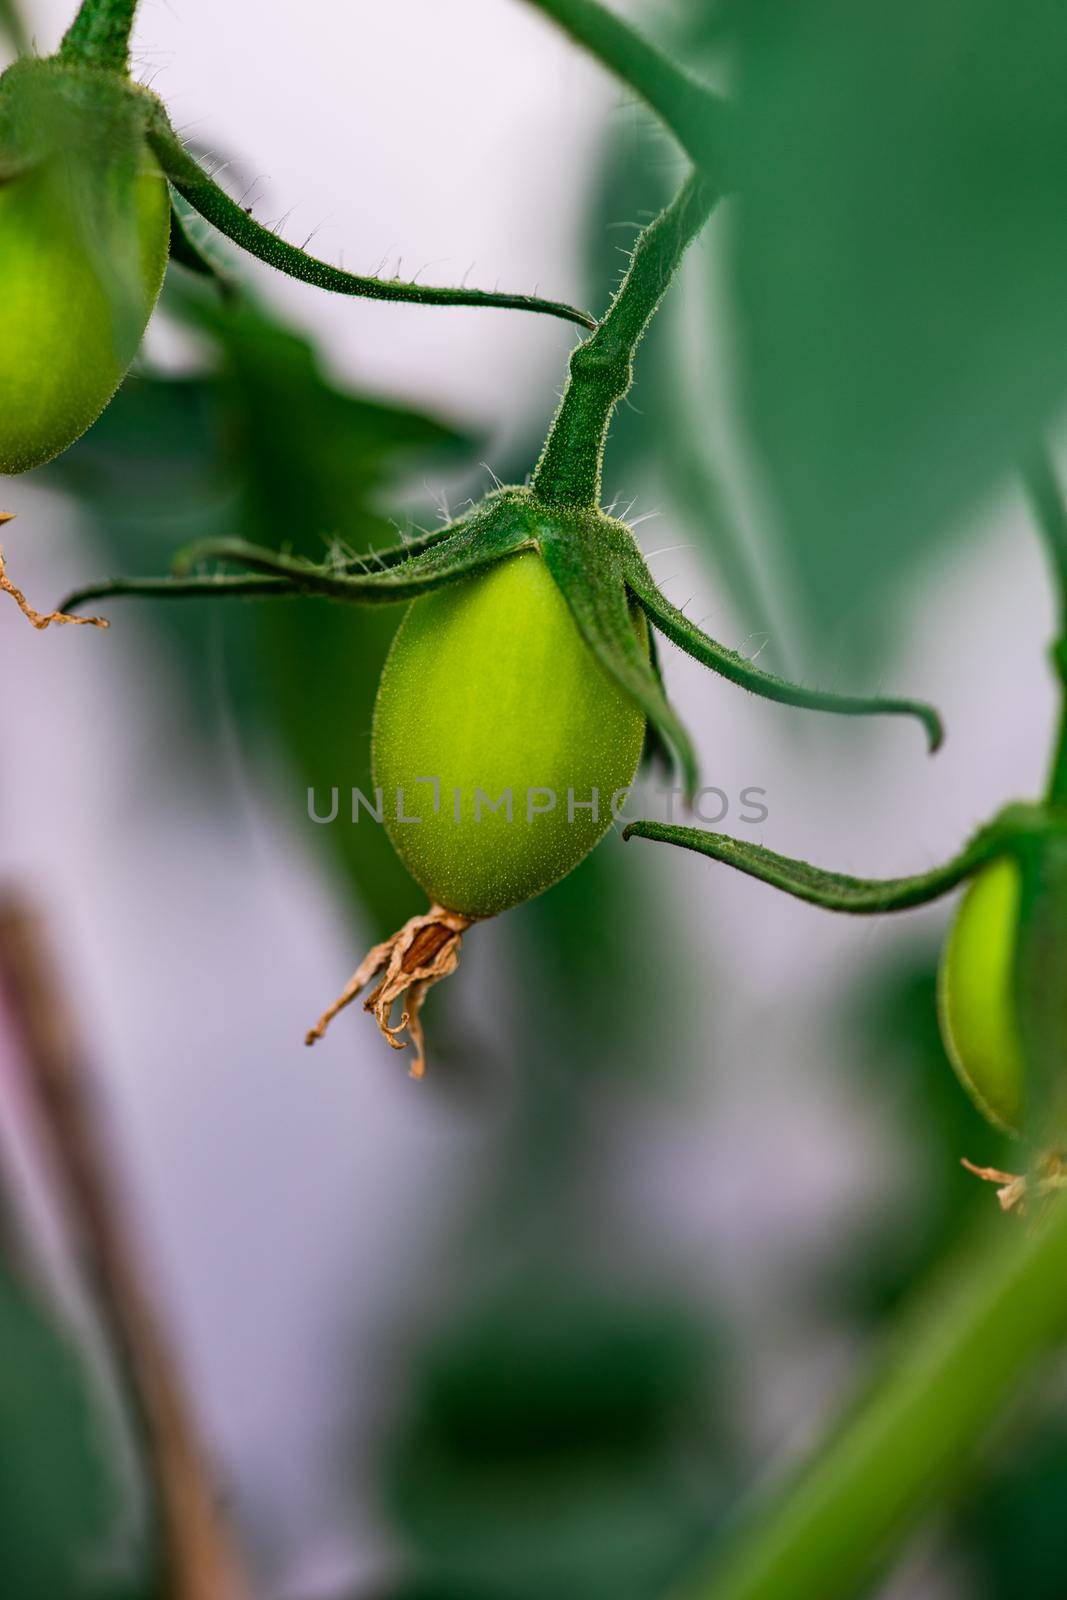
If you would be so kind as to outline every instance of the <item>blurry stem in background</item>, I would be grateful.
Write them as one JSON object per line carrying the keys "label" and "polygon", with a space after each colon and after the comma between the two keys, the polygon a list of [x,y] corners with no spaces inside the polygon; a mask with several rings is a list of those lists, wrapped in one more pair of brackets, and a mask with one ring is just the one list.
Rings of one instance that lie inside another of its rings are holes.
{"label": "blurry stem in background", "polygon": [[1053,663],[1060,687],[1060,725],[1047,794],[1050,804],[1067,805],[1067,510],[1052,460],[1046,449],[1038,447],[1023,467],[1023,478],[1030,501],[1048,551],[1056,587],[1058,607],[1058,637],[1052,648]]}
{"label": "blurry stem in background", "polygon": [[724,127],[727,109],[717,95],[707,86],[681,69],[629,24],[594,0],[528,0],[640,96],[672,132],[695,164],[710,172],[721,186],[724,173]]}
{"label": "blurry stem in background", "polygon": [[129,42],[138,0],[83,0],[79,10],[63,39],[59,53],[60,59],[85,66],[109,68],[125,75],[129,68]]}
{"label": "blurry stem in background", "polygon": [[13,49],[20,54],[25,53],[29,45],[29,35],[21,14],[18,0],[0,0],[0,42],[6,40]]}
{"label": "blurry stem in background", "polygon": [[[748,630],[764,631],[774,642],[778,668],[790,668],[792,654],[787,639],[788,632],[779,598],[772,590],[765,561],[734,509],[715,454],[724,444],[713,445],[714,419],[708,418],[705,392],[710,330],[693,326],[693,308],[701,306],[700,294],[675,296],[668,309],[670,381],[666,398],[670,407],[663,443],[673,494],[687,523],[707,546]],[[703,270],[703,265],[690,259],[686,270]]]}
{"label": "blurry stem in background", "polygon": [[568,380],[531,483],[533,492],[546,503],[586,509],[599,507],[604,453],[611,416],[632,385],[634,354],[675,274],[685,251],[708,219],[721,192],[696,171],[690,175],[673,201],[638,237],[627,272],[610,307],[596,329],[571,355]]}
{"label": "blurry stem in background", "polygon": [[967,1468],[982,1437],[1034,1365],[1067,1334],[1067,1201],[1056,1199],[1026,1234],[1002,1222],[961,1254],[950,1277],[916,1308],[890,1352],[881,1378],[818,1453],[769,1506],[756,1507],[723,1552],[700,1577],[678,1588],[672,1600],[838,1600],[861,1593],[916,1522],[938,1505]]}
{"label": "blurry stem in background", "polygon": [[250,1592],[240,1557],[221,1518],[190,1418],[183,1390],[147,1296],[139,1263],[121,1220],[123,1205],[116,1192],[112,1161],[93,1111],[88,1073],[39,924],[19,896],[8,894],[0,903],[0,981],[32,1102],[47,1142],[46,1155],[60,1181],[65,1217],[75,1236],[78,1258],[109,1338],[137,1425],[161,1521],[164,1594],[167,1600],[246,1600]]}

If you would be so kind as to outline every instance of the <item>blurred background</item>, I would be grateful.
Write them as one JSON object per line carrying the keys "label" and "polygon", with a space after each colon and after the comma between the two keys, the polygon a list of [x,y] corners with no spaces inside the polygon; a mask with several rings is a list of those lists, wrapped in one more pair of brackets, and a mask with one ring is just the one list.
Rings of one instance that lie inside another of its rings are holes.
{"label": "blurred background", "polygon": [[[991,1197],[958,1162],[1009,1160],[956,1084],[937,1039],[933,982],[947,907],[858,923],[809,908],[693,856],[613,835],[558,888],[467,939],[460,974],[429,1001],[430,1077],[415,1085],[359,1012],[346,1014],[312,1056],[301,1038],[370,945],[422,906],[379,829],[309,821],[307,788],[368,786],[368,734],[377,672],[398,616],[303,601],[270,606],[113,605],[111,631],[30,631],[13,607],[0,611],[0,886],[10,915],[31,907],[105,1127],[115,1187],[256,1594],[275,1600],[653,1600],[759,1489],[801,1457],[845,1398],[903,1294]],[[927,410],[900,427],[896,326],[867,350],[844,263],[832,336],[803,295],[824,243],[865,222],[850,183],[866,157],[859,137],[846,162],[820,168],[826,240],[781,206],[804,150],[780,161],[745,216],[716,215],[647,343],[610,447],[606,491],[633,520],[664,590],[721,640],[814,684],[924,695],[942,708],[951,737],[933,763],[912,726],[812,717],[751,700],[665,645],[668,686],[729,809],[723,828],[836,869],[874,876],[918,871],[945,858],[1002,803],[1040,788],[1055,707],[1045,655],[1054,613],[1040,549],[1008,465],[976,430],[952,453],[963,397],[1000,391],[1022,428],[1049,412],[1055,387],[1034,375],[1051,328],[977,340],[987,285],[953,277],[962,304],[916,324],[904,267],[894,311],[928,355]],[[542,293],[602,308],[638,227],[670,194],[680,160],[644,110],[519,0],[406,0],[392,6],[143,0],[135,66],[257,217],[351,268]],[[544,317],[346,302],[240,262],[246,297],[229,307],[174,267],[140,363],[101,422],[55,467],[2,486],[9,570],[38,606],[104,574],[159,572],[188,538],[226,532],[315,554],[331,535],[368,548],[529,470],[558,396],[573,331]],[[19,1600],[133,1600],[158,1594],[150,1508],[121,1385],[62,1209],[11,1006],[0,1019],[0,1589]],[[1066,1549],[1067,1418],[1053,1390],[1022,1402],[961,1488],[879,1583],[885,1600],[1061,1596]],[[755,5],[736,40],[731,8],[676,2],[645,19],[664,43],[726,83],[747,53],[752,170],[771,128],[797,126],[796,145],[837,148],[781,63],[804,55]],[[70,0],[26,0],[36,47],[53,50],[69,18]],[[914,72],[901,118],[918,128],[942,81]],[[838,378],[848,352],[874,379],[866,413]],[[765,790],[766,822],[742,820],[744,788]],[[956,191],[960,258],[970,261],[966,190]],[[760,449],[786,437],[776,481]]]}

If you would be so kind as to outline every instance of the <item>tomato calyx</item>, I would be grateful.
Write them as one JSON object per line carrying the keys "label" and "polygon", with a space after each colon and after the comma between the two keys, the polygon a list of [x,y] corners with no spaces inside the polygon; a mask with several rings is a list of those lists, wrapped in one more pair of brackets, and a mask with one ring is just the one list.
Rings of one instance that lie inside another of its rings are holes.
{"label": "tomato calyx", "polygon": [[643,611],[649,624],[715,674],[763,698],[801,708],[846,715],[904,715],[921,721],[933,751],[941,741],[941,722],[934,708],[915,700],[833,694],[793,684],[770,673],[710,637],[662,594],[627,523],[598,510],[556,506],[525,487],[504,487],[488,495],[465,516],[417,539],[359,557],[335,549],[323,564],[231,539],[201,542],[178,555],[171,580],[120,580],[78,591],[65,602],[69,610],[96,599],[120,597],[265,597],[302,594],[366,604],[405,602],[472,575],[521,550],[537,550],[566,601],[584,641],[602,667],[639,706],[676,763],[690,798],[698,786],[698,767],[690,738],[667,699],[658,669],[638,635],[633,606]]}
{"label": "tomato calyx", "polygon": [[[368,983],[381,973],[377,985],[363,1002],[363,1009],[374,1016],[382,1036],[395,1050],[403,1050],[410,1039],[414,1052],[409,1076],[419,1080],[425,1075],[426,1057],[420,1012],[429,989],[452,974],[458,966],[463,935],[477,920],[435,904],[425,913],[411,918],[395,935],[372,948],[343,991],[306,1035],[305,1044],[311,1047],[323,1037],[333,1019],[359,996]],[[397,1002],[405,1006],[395,1026],[391,1019]]]}

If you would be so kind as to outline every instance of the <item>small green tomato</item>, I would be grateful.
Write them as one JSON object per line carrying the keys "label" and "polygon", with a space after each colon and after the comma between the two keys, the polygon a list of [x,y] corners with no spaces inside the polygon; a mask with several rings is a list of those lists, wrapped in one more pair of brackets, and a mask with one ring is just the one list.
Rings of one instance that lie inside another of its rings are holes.
{"label": "small green tomato", "polygon": [[997,1128],[1016,1133],[1024,1107],[1024,1061],[1015,1012],[1014,968],[1021,899],[1021,872],[1015,858],[1005,855],[982,869],[971,882],[960,905],[943,952],[939,976],[939,1014],[945,1046],[959,1078],[983,1114]]}
{"label": "small green tomato", "polygon": [[105,258],[93,254],[88,224],[78,214],[59,159],[54,158],[0,186],[0,473],[19,473],[47,462],[72,444],[99,415],[123,379],[159,294],[168,257],[170,204],[167,182],[146,145],[131,197],[138,248],[137,302],[116,317],[117,283],[107,283]]}
{"label": "small green tomato", "polygon": [[484,572],[413,602],[395,638],[380,681],[373,728],[373,779],[383,793],[386,825],[395,848],[412,875],[436,904],[469,918],[491,917],[536,895],[572,871],[612,825],[612,798],[632,784],[642,748],[644,715],[594,660],[540,555],[532,551],[507,557]]}

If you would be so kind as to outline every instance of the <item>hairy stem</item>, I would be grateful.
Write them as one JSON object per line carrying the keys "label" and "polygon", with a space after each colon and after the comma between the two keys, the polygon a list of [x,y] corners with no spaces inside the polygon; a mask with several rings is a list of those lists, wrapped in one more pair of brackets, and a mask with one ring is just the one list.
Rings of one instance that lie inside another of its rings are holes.
{"label": "hairy stem", "polygon": [[879,1376],[864,1399],[769,1505],[755,1510],[709,1569],[675,1591],[674,1600],[797,1600],[800,1596],[839,1600],[864,1592],[878,1569],[916,1523],[962,1478],[988,1428],[1041,1361],[1067,1334],[1067,1203],[1058,1198],[1026,1235],[1000,1221],[982,1242],[976,1239],[902,1327]]}
{"label": "hairy stem", "polygon": [[638,237],[627,273],[608,311],[589,338],[572,352],[567,383],[532,481],[533,492],[546,503],[593,510],[600,502],[603,459],[609,427],[615,408],[632,386],[634,354],[687,249],[710,215],[720,193],[701,173],[691,174],[671,204]]}
{"label": "hairy stem", "polygon": [[681,69],[630,25],[594,0],[528,0],[632,89],[647,103],[680,142],[695,164],[710,172],[721,186],[724,176],[724,143],[725,105],[713,91]]}
{"label": "hairy stem", "polygon": [[1060,684],[1060,722],[1046,796],[1051,804],[1067,805],[1067,508],[1051,457],[1045,448],[1039,446],[1023,466],[1023,478],[1029,499],[1048,552],[1057,592],[1058,618],[1058,636],[1052,651],[1053,664]]}
{"label": "hairy stem", "polygon": [[61,59],[83,65],[108,68],[126,74],[129,68],[129,42],[138,0],[82,0],[81,7],[62,41],[59,53]]}

